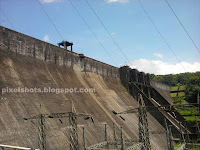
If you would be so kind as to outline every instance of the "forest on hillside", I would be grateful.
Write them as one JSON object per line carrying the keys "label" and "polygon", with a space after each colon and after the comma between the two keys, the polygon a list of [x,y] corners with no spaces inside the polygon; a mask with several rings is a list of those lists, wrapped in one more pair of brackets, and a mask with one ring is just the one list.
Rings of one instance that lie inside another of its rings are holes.
{"label": "forest on hillside", "polygon": [[183,73],[177,74],[161,75],[157,75],[151,74],[151,79],[162,82],[163,83],[167,84],[171,86],[187,85],[186,86],[186,90],[185,92],[186,96],[186,100],[190,103],[196,103],[197,101],[197,96],[200,90],[200,72],[195,72],[197,73]]}

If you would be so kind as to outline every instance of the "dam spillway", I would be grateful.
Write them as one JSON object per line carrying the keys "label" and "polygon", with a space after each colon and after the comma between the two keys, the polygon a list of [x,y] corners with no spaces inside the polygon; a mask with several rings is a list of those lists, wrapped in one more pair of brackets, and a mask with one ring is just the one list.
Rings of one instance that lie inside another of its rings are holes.
{"label": "dam spillway", "polygon": [[[44,87],[57,89],[66,88],[89,89],[96,89],[92,92],[72,92],[55,94],[51,92],[43,93],[37,92],[33,93],[29,92],[25,93],[15,92],[0,93],[0,138],[1,144],[12,145],[27,147],[38,148],[37,143],[38,139],[37,134],[37,121],[24,121],[23,117],[28,117],[38,115],[41,111],[44,113],[60,113],[70,111],[70,101],[73,101],[77,113],[85,113],[93,116],[95,123],[82,119],[78,119],[78,130],[80,149],[82,146],[82,128],[85,127],[86,142],[88,146],[103,142],[105,140],[104,129],[105,124],[107,124],[108,137],[109,141],[113,139],[113,122],[116,126],[117,138],[120,138],[120,127],[123,127],[124,139],[138,140],[138,118],[137,114],[121,114],[125,121],[112,113],[112,109],[119,112],[124,111],[130,108],[138,107],[138,102],[132,97],[121,83],[120,78],[119,68],[115,67],[93,59],[64,49],[4,27],[0,26],[0,89],[11,88],[36,88],[44,89]],[[47,149],[52,150],[60,150],[69,148],[69,132],[68,119],[63,118],[62,123],[57,119],[46,119],[46,129]],[[155,148],[161,150],[167,148],[166,136],[162,134],[150,134],[150,140]],[[149,125],[149,130],[154,131],[165,131],[164,128],[149,112],[147,116]]]}

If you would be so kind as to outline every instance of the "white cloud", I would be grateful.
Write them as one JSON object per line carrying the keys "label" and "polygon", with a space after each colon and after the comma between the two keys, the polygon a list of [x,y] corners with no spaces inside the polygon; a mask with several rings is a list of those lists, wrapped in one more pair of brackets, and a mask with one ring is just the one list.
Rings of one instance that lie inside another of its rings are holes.
{"label": "white cloud", "polygon": [[[140,71],[142,71],[146,73],[153,73],[157,75],[174,74],[182,73],[187,72],[193,72],[200,71],[200,62],[196,62],[192,63],[184,62],[174,64],[166,62],[155,60],[139,59],[131,62],[132,66],[130,67],[135,68],[136,68]],[[183,69],[182,65],[183,65],[186,70]]]}
{"label": "white cloud", "polygon": [[43,4],[44,3],[49,3],[62,2],[64,0],[41,0]]}
{"label": "white cloud", "polygon": [[152,54],[156,57],[161,59],[162,57],[163,59],[163,54],[157,53]]}
{"label": "white cloud", "polygon": [[130,1],[128,0],[105,0],[109,3],[113,3],[117,2],[122,3],[126,3]]}
{"label": "white cloud", "polygon": [[49,42],[50,41],[50,37],[47,35],[45,35],[43,39],[44,41]]}

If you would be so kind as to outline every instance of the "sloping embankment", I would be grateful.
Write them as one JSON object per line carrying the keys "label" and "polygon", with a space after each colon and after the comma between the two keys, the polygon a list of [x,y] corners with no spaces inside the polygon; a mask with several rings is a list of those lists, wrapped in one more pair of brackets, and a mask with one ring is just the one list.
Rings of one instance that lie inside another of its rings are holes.
{"label": "sloping embankment", "polygon": [[[87,58],[81,59],[76,53],[72,53],[57,47],[38,40],[5,28],[0,27],[0,89],[8,87],[13,88],[22,87],[33,88],[37,87],[43,89],[44,87],[59,88],[94,88],[96,92],[70,93],[62,94],[48,93],[0,93],[0,143],[3,144],[37,148],[37,121],[24,121],[22,117],[28,117],[36,115],[40,113],[40,105],[42,105],[42,113],[58,113],[70,111],[70,100],[74,100],[75,108],[77,113],[85,113],[90,114],[94,117],[95,123],[93,124],[88,120],[78,119],[78,130],[80,147],[82,143],[82,128],[84,125],[86,132],[86,142],[88,146],[104,141],[104,125],[106,122],[108,129],[108,139],[113,140],[112,124],[115,123],[117,128],[117,137],[120,138],[120,125],[124,130],[124,135],[126,139],[138,139],[138,118],[136,114],[121,115],[126,119],[124,121],[112,113],[112,110],[119,112],[131,107],[137,107],[137,102],[127,92],[120,82],[118,74],[118,68],[113,67],[103,63]],[[57,119],[46,119],[47,145],[47,150],[60,150],[69,148],[69,142],[68,119],[61,119],[62,123]],[[158,150],[166,149],[166,136],[162,135],[151,135],[151,141]],[[148,113],[149,131],[164,131],[164,128]]]}
{"label": "sloping embankment", "polygon": [[152,80],[150,84],[151,84],[151,85],[158,93],[162,95],[162,97],[168,101],[172,106],[173,104],[173,100],[170,94],[171,87],[167,85],[160,82],[154,81]]}

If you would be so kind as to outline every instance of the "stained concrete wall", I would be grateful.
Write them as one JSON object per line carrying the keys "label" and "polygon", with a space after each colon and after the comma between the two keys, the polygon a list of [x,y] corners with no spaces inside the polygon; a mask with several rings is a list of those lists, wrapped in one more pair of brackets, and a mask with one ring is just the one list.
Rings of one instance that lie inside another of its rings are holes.
{"label": "stained concrete wall", "polygon": [[93,72],[100,75],[105,76],[103,77],[119,78],[119,70],[118,68],[104,63],[74,52],[69,51],[65,49],[59,47],[34,38],[17,32],[4,27],[0,26],[0,48],[6,51],[11,51],[17,54],[20,54],[26,56],[35,58],[46,62],[49,63],[57,64],[61,66],[72,67],[73,69],[80,68],[82,71],[87,72]]}
{"label": "stained concrete wall", "polygon": [[[112,113],[112,110],[119,112],[126,110],[131,107],[134,108],[138,106],[137,102],[127,91],[122,85],[119,79],[118,69],[114,67],[92,59],[87,57],[82,59],[78,54],[70,52],[47,43],[2,27],[0,29],[0,89],[8,87],[36,87],[41,88],[45,87],[60,88],[94,88],[95,92],[57,94],[53,93],[10,93],[2,94],[0,91],[0,143],[19,146],[37,148],[37,123],[36,119],[32,122],[23,120],[23,117],[28,117],[37,115],[42,111],[42,113],[60,113],[70,111],[70,101],[73,100],[75,107],[77,113],[85,113],[93,116],[95,123],[78,118],[78,131],[80,146],[82,150],[82,127],[85,127],[86,137],[86,142],[87,146],[102,142],[104,141],[104,125],[106,122],[108,129],[108,140],[113,140],[113,134],[112,129],[113,123],[115,123],[117,132],[117,138],[120,139],[120,127],[123,127],[124,139],[138,140],[138,118],[137,114],[123,114],[121,115],[125,120],[120,119],[120,117]],[[63,118],[62,123],[57,119],[46,119],[47,147],[48,150],[61,150],[69,148],[69,124],[67,118]],[[165,135],[160,135],[150,134],[150,142],[159,150],[166,149],[167,147]],[[148,112],[149,131],[165,131],[161,124]],[[42,104],[42,110],[39,109]]]}
{"label": "stained concrete wall", "polygon": [[151,83],[151,85],[158,93],[162,95],[162,97],[164,97],[169,103],[169,104],[173,105],[173,100],[170,94],[171,86],[164,84],[160,82],[151,80],[150,85]]}
{"label": "stained concrete wall", "polygon": [[168,91],[169,91],[170,94],[171,86],[167,85],[157,81],[151,80],[151,83],[150,81],[151,86],[157,88],[162,89]]}
{"label": "stained concrete wall", "polygon": [[120,75],[120,79],[122,83],[127,90],[129,90],[129,83],[133,83],[132,82],[137,84],[150,86],[150,78],[149,74],[145,74],[144,72],[140,72],[136,69],[132,69],[128,66],[124,66],[119,69]]}
{"label": "stained concrete wall", "polygon": [[[141,93],[141,90],[146,96],[147,97],[143,97],[145,102],[145,105],[148,106],[153,106],[153,104],[149,101],[148,97],[150,98],[154,98],[160,105],[165,106],[173,105],[173,100],[170,95],[170,91],[171,87],[167,85],[157,81],[150,80],[150,79],[149,75],[142,72],[137,71],[139,70],[129,68],[128,66],[124,66],[120,68],[120,76],[122,84],[123,84],[132,96],[136,99],[138,99],[138,93]],[[146,110],[150,111],[151,115],[163,125],[164,128],[165,126],[165,124],[163,119],[164,117],[159,111],[157,108],[149,108]],[[181,116],[176,110],[173,114],[172,112],[171,115],[175,115],[176,119],[180,122],[184,122],[186,127],[191,131],[191,125],[188,123],[186,121],[183,116]],[[179,137],[179,131],[173,127],[172,126],[172,130],[173,132],[175,137]],[[173,106],[171,108],[175,109]],[[156,112],[151,112],[154,111]]]}
{"label": "stained concrete wall", "polygon": [[[162,96],[163,97],[160,104],[162,104],[162,101],[166,106],[168,103],[173,104],[173,101],[170,95],[170,91],[171,87],[167,85],[160,82],[155,81],[151,80],[150,79],[150,75],[143,72],[139,72],[138,70],[129,68],[128,66],[123,66],[122,68],[121,66],[119,73],[120,71],[120,78],[122,83],[130,93],[129,87],[129,83],[134,83],[141,87],[142,85],[143,87],[146,86],[152,88],[153,88],[159,92]],[[168,102],[165,102],[166,101]]]}

